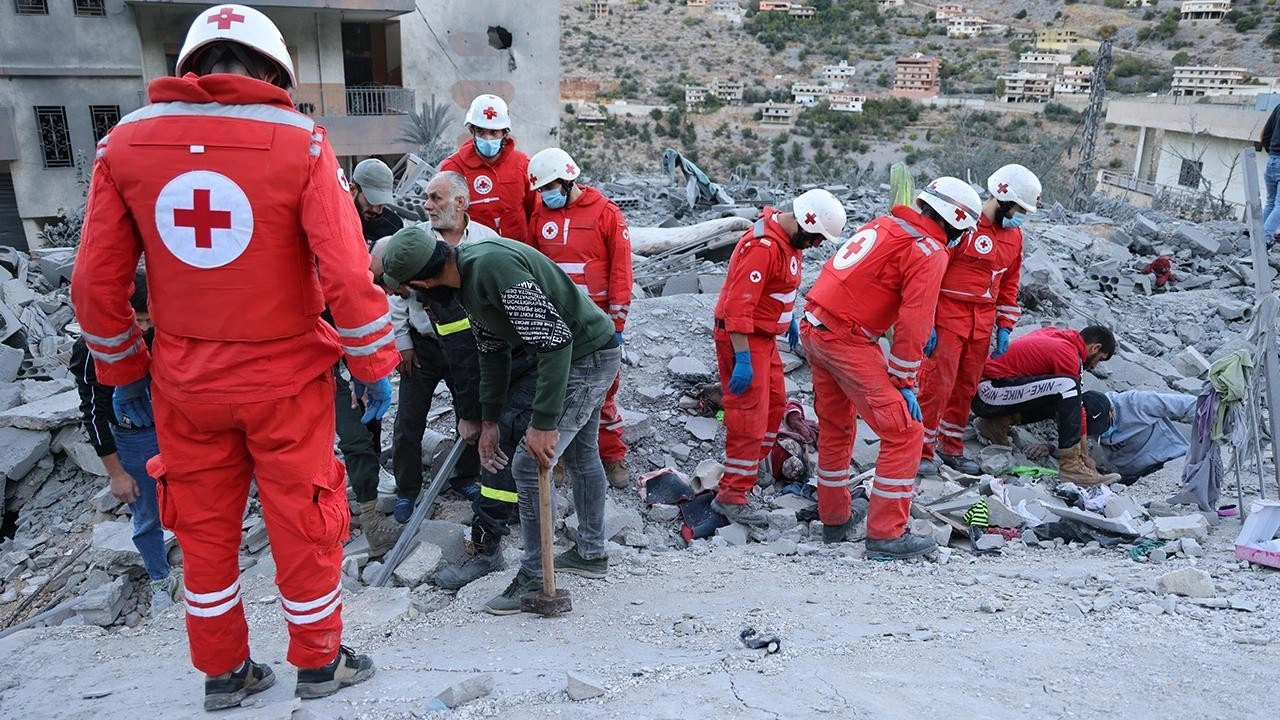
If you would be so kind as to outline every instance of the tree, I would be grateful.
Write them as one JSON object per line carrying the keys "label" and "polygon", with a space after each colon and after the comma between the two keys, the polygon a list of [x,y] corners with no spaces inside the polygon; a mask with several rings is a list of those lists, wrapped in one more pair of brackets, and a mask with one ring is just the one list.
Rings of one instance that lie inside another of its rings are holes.
{"label": "tree", "polygon": [[420,113],[411,111],[405,120],[405,130],[399,141],[413,143],[422,159],[435,166],[451,153],[452,148],[441,139],[451,123],[452,110],[449,104],[437,101],[433,93],[429,102],[424,102]]}
{"label": "tree", "polygon": [[1006,88],[1006,84],[1004,78],[997,78],[994,93],[997,97],[1002,98],[1005,96]]}

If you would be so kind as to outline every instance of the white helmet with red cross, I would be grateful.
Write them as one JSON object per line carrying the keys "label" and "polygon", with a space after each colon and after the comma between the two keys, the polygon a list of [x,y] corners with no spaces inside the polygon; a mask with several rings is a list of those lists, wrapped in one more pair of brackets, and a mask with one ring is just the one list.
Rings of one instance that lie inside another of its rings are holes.
{"label": "white helmet with red cross", "polygon": [[976,226],[982,203],[976,191],[967,182],[954,177],[944,176],[936,179],[920,191],[916,201],[926,203],[950,226],[959,230],[967,230]]}
{"label": "white helmet with red cross", "polygon": [[508,107],[505,101],[501,97],[491,94],[482,94],[473,99],[464,122],[479,128],[495,130],[509,130],[511,126]]}
{"label": "white helmet with red cross", "polygon": [[292,60],[280,31],[271,19],[261,12],[248,6],[236,4],[225,4],[211,7],[201,12],[192,23],[177,59],[176,72],[180,76],[192,70],[191,65],[199,50],[210,44],[221,41],[233,42],[250,48],[277,64],[286,75],[290,87],[295,87],[297,82]]}
{"label": "white helmet with red cross", "polygon": [[999,201],[1016,203],[1027,215],[1036,212],[1041,197],[1042,185],[1037,176],[1021,164],[1008,164],[998,169],[987,180],[987,190]]}
{"label": "white helmet with red cross", "polygon": [[529,162],[529,181],[531,190],[536,190],[556,180],[572,181],[579,177],[580,170],[577,164],[567,152],[560,148],[552,147],[543,150],[534,155]]}
{"label": "white helmet with red cross", "polygon": [[843,232],[847,219],[847,215],[841,202],[825,189],[812,189],[795,198],[793,202],[793,213],[801,229],[807,232],[818,234],[831,241],[837,240]]}

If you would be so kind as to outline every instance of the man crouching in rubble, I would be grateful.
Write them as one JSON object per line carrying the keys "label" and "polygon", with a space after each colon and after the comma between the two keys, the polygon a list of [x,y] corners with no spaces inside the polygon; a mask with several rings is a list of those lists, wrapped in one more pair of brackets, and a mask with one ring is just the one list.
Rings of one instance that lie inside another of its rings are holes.
{"label": "man crouching in rubble", "polygon": [[1088,451],[1081,397],[1081,383],[1084,369],[1091,370],[1114,354],[1117,342],[1111,331],[1101,326],[1089,326],[1080,331],[1050,327],[1036,330],[1011,342],[1005,355],[987,361],[972,407],[980,440],[997,445],[1011,445],[1008,435],[1011,426],[1056,418],[1058,435],[1057,442],[1061,480],[1084,486],[1108,484],[1121,480],[1118,474],[1099,474]]}
{"label": "man crouching in rubble", "polygon": [[[861,228],[828,260],[806,298],[806,311],[801,334],[813,375],[816,413],[819,419],[818,509],[826,541],[844,540],[860,519],[851,504],[850,463],[855,433],[855,410],[871,427],[881,440],[869,502],[866,553],[869,559],[901,559],[922,556],[937,548],[933,540],[905,532],[924,434],[921,411],[914,389],[925,342],[933,326],[940,284],[947,267],[946,245],[976,225],[982,202],[969,183],[949,176],[934,180],[918,194],[914,208],[899,204]],[[893,341],[886,356],[878,341],[893,326]]]}
{"label": "man crouching in rubble", "polygon": [[1102,469],[1120,474],[1120,483],[1129,484],[1164,467],[1167,462],[1187,454],[1191,444],[1174,422],[1194,423],[1198,397],[1190,395],[1139,390],[1122,392],[1085,392],[1082,397],[1086,415],[1087,434],[1098,441],[1097,463]]}
{"label": "man crouching in rubble", "polygon": [[835,241],[843,231],[847,218],[842,204],[826,190],[813,189],[794,199],[792,213],[779,212],[768,207],[736,244],[714,313],[714,336],[726,424],[725,472],[711,507],[731,521],[754,526],[768,526],[768,515],[748,505],[748,494],[756,484],[759,462],[773,450],[786,403],[782,365],[776,339],[779,334],[786,331],[793,351],[799,339],[793,307],[801,280],[801,252],[826,240]]}
{"label": "man crouching in rubble", "polygon": [[500,448],[500,418],[509,394],[508,381],[513,352],[524,351],[537,357],[538,372],[530,426],[511,463],[519,500],[524,549],[519,572],[505,591],[488,602],[484,609],[496,615],[520,612],[520,597],[541,585],[541,556],[538,499],[538,470],[548,471],[562,456],[572,483],[575,507],[580,522],[576,546],[555,557],[555,569],[594,578],[604,577],[608,566],[603,534],[604,501],[607,483],[598,448],[598,424],[603,401],[619,370],[621,354],[611,319],[582,293],[555,263],[528,245],[501,238],[480,239],[452,247],[417,226],[396,232],[382,256],[384,287],[453,288],[467,312],[479,351],[481,416],[479,447],[481,464],[493,472],[507,465],[508,457]]}

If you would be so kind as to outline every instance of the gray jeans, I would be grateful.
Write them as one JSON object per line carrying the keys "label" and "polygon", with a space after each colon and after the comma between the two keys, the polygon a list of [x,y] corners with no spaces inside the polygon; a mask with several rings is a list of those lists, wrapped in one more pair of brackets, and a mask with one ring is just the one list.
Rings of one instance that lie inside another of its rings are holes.
{"label": "gray jeans", "polygon": [[[556,461],[562,460],[571,483],[574,505],[579,521],[577,544],[579,554],[586,559],[604,558],[603,515],[607,483],[598,448],[599,415],[608,390],[620,368],[621,348],[611,348],[593,353],[573,362],[571,366],[565,396],[565,406],[557,426],[560,436],[554,451]],[[539,516],[538,465],[521,442],[512,461],[512,474],[517,488],[524,550],[520,565],[526,574],[542,578]]]}

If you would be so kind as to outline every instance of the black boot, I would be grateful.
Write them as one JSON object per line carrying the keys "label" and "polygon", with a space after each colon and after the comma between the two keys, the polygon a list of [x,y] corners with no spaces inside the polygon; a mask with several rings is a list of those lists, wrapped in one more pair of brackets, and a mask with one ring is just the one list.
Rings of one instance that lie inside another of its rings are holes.
{"label": "black boot", "polygon": [[441,570],[431,578],[431,582],[443,590],[456,591],[473,581],[488,574],[506,568],[505,559],[501,550],[501,535],[490,533],[477,523],[473,524],[472,539],[473,552],[458,565],[451,565]]}
{"label": "black boot", "polygon": [[867,515],[869,504],[865,498],[859,497],[853,497],[851,504],[851,516],[845,523],[835,526],[823,524],[823,543],[828,544],[850,540],[853,533],[857,526]]}
{"label": "black boot", "polygon": [[365,681],[374,674],[376,669],[372,660],[368,655],[357,654],[349,647],[342,644],[336,657],[327,665],[317,668],[298,668],[295,696],[304,699],[314,699],[332,695],[342,688]]}
{"label": "black boot", "polygon": [[240,705],[248,696],[270,688],[275,683],[275,677],[272,671],[267,665],[256,663],[248,658],[239,669],[216,676],[206,676],[205,689],[204,710],[209,711],[230,708]]}

